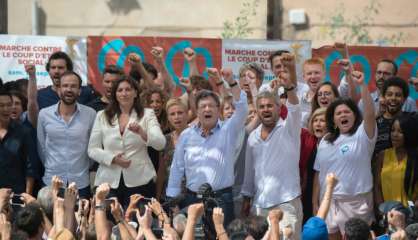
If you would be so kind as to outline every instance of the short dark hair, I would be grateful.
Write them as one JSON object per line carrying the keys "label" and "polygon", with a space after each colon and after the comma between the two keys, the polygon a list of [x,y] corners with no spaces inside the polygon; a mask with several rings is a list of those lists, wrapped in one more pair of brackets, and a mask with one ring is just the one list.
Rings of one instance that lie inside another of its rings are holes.
{"label": "short dark hair", "polygon": [[60,78],[60,86],[61,84],[61,80],[63,77],[71,75],[76,76],[76,77],[79,81],[79,88],[81,88],[82,82],[81,76],[75,72],[73,71],[67,71],[65,72],[64,72]]}
{"label": "short dark hair", "polygon": [[219,106],[220,108],[220,101],[218,95],[212,91],[206,90],[200,90],[202,91],[198,92],[195,98],[195,105],[197,110],[198,106],[198,105],[201,100],[209,97],[213,98],[218,108]]}
{"label": "short dark hair", "polygon": [[408,240],[416,240],[418,237],[418,223],[416,223],[408,225],[405,229],[406,235]]}
{"label": "short dark hair", "polygon": [[[158,72],[156,68],[151,64],[144,62],[142,62],[142,64],[146,71],[152,75],[153,75],[153,79],[154,79],[158,76]],[[139,83],[143,77],[139,71],[133,68],[132,68],[129,73],[130,78],[131,77]]]}
{"label": "short dark hair", "polygon": [[242,240],[246,238],[246,237],[250,235],[251,236],[255,239],[262,239],[268,229],[268,224],[265,218],[260,216],[251,216],[245,219],[241,219],[239,218],[235,219],[228,225],[227,230],[228,235],[231,240]]}
{"label": "short dark hair", "polygon": [[203,76],[199,75],[193,75],[191,76],[190,77],[190,82],[191,86],[193,89],[197,87],[200,87],[198,88],[203,89],[213,91],[213,89],[208,80],[206,80]]}
{"label": "short dark hair", "polygon": [[246,220],[247,230],[249,234],[250,235],[255,239],[262,239],[268,229],[268,224],[265,217],[257,216],[254,216],[250,217]]}
{"label": "short dark hair", "polygon": [[12,94],[11,96],[10,92],[3,88],[0,88],[0,96],[6,96],[10,97],[11,101],[12,99]]}
{"label": "short dark hair", "polygon": [[123,69],[117,66],[118,65],[107,65],[103,71],[103,75],[107,73],[109,74],[113,74],[122,75],[124,74]]}
{"label": "short dark hair", "polygon": [[56,60],[61,59],[65,60],[66,64],[67,71],[73,71],[73,63],[71,59],[67,54],[67,53],[60,51],[56,51],[58,52],[55,52],[50,56],[46,65],[46,69],[48,73],[50,69],[50,64],[52,60]]}
{"label": "short dark hair", "polygon": [[333,102],[331,103],[327,109],[326,114],[326,124],[328,133],[325,137],[325,138],[328,142],[332,143],[339,137],[340,133],[334,122],[334,115],[336,108],[340,105],[346,105],[352,111],[353,111],[355,117],[355,121],[354,124],[348,133],[351,135],[355,133],[360,125],[362,121],[362,116],[360,111],[355,102],[350,98],[344,98],[338,98]]}
{"label": "short dark hair", "polygon": [[20,99],[22,107],[23,112],[27,110],[27,106],[28,102],[27,98],[19,91],[13,90],[11,92],[10,90],[10,95],[13,96],[14,96]]}
{"label": "short dark hair", "polygon": [[158,72],[154,65],[151,64],[146,62],[143,62],[143,65],[146,71],[152,75],[153,75],[153,79],[157,78],[158,76]]}
{"label": "short dark hair", "polygon": [[357,218],[350,218],[345,224],[344,228],[345,232],[345,236],[347,240],[368,240],[370,235],[370,228],[368,224],[368,223],[361,219]]}
{"label": "short dark hair", "polygon": [[37,235],[39,233],[39,229],[42,225],[44,223],[43,218],[42,211],[40,210],[40,206],[37,204],[31,203],[22,208],[16,215],[15,224],[18,229],[23,231],[27,233],[29,237],[33,237]]}
{"label": "short dark hair", "polygon": [[268,59],[271,67],[272,67],[273,61],[274,58],[278,56],[280,56],[285,53],[289,53],[289,51],[285,50],[278,50],[270,54]]}
{"label": "short dark hair", "polygon": [[398,67],[394,61],[390,59],[383,59],[381,60],[380,60],[378,64],[383,62],[386,63],[392,64],[393,68],[393,75],[396,76],[398,71]]}
{"label": "short dark hair", "polygon": [[383,88],[382,91],[382,95],[385,96],[386,92],[389,87],[394,86],[401,88],[403,95],[405,99],[409,96],[409,88],[407,82],[401,78],[394,76],[396,77],[392,77],[385,81],[384,82]]}

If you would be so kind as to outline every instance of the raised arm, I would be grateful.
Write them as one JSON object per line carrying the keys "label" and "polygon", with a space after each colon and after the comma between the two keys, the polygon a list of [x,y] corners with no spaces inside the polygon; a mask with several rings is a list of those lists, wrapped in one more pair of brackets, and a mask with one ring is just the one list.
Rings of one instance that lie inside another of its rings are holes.
{"label": "raised arm", "polygon": [[199,75],[199,73],[196,60],[196,55],[195,51],[191,48],[185,48],[183,52],[183,55],[185,59],[188,63],[190,68],[190,72],[189,76],[198,75]]}
{"label": "raised arm", "polygon": [[315,171],[314,176],[313,188],[312,199],[312,204],[313,214],[315,214],[318,212],[319,206],[320,191],[319,176],[319,172]]}
{"label": "raised arm", "polygon": [[110,185],[106,183],[103,183],[97,188],[95,198],[95,219],[94,217],[97,235],[97,239],[100,240],[106,240],[110,239],[110,235],[111,233],[109,228],[108,228],[105,205],[105,199],[110,190]]}
{"label": "raised arm", "polygon": [[131,67],[131,69],[133,69],[139,72],[139,73],[142,77],[143,83],[144,84],[146,88],[148,88],[154,85],[154,84],[153,80],[151,76],[146,70],[142,63],[142,61],[139,55],[135,53],[130,53],[128,56],[128,61]]}
{"label": "raised arm", "polygon": [[203,203],[195,203],[197,204],[193,204],[188,207],[188,215],[185,229],[183,235],[182,240],[194,240],[195,238],[194,239],[195,226],[198,220],[202,215],[204,210]]}
{"label": "raised arm", "polygon": [[216,207],[213,210],[213,212],[212,217],[215,228],[216,234],[216,239],[221,240],[227,240],[229,239],[226,231],[223,225],[224,223],[224,214],[222,208]]}
{"label": "raised arm", "polygon": [[221,98],[223,98],[228,95],[229,91],[225,88],[224,83],[219,73],[218,69],[214,68],[207,68],[207,70],[209,77],[208,79],[211,85],[216,87],[217,92],[219,92]]}
{"label": "raised arm", "polygon": [[330,173],[326,175],[326,181],[327,183],[325,192],[318,211],[316,215],[318,217],[322,219],[325,219],[328,213],[330,207],[332,196],[333,191],[338,181],[338,180],[335,175],[336,174]]}
{"label": "raised arm", "polygon": [[293,55],[289,54],[285,54],[282,58],[282,62],[284,66],[289,72],[289,74],[282,72],[279,76],[278,80],[280,86],[283,86],[287,94],[289,104],[295,105],[299,104],[299,100],[296,94],[296,89],[297,83],[295,69],[295,59]]}
{"label": "raised arm", "polygon": [[363,100],[364,106],[363,118],[364,122],[364,128],[368,137],[371,139],[374,138],[375,134],[376,125],[375,116],[375,112],[373,100],[368,89],[368,87],[364,82],[364,75],[363,73],[358,71],[354,71],[352,74],[353,78],[357,84],[361,86],[361,99]]}
{"label": "raised arm", "polygon": [[289,78],[292,85],[296,87],[297,85],[296,65],[295,61],[295,57],[293,54],[289,53],[283,53],[281,57],[282,64],[286,67],[289,73]]}
{"label": "raised arm", "polygon": [[37,84],[36,73],[36,69],[34,65],[25,65],[25,70],[27,73],[29,77],[28,87],[27,91],[28,101],[27,109],[28,115],[28,119],[34,128],[36,129],[39,110],[39,106],[37,100]]}
{"label": "raised arm", "polygon": [[221,70],[221,73],[224,79],[228,84],[230,86],[232,95],[234,99],[234,101],[238,101],[240,100],[241,90],[237,81],[233,79],[233,73],[231,68],[226,68]]}
{"label": "raised arm", "polygon": [[156,66],[158,70],[161,74],[162,79],[163,77],[164,87],[164,92],[165,90],[169,97],[170,96],[172,95],[175,89],[175,85],[173,79],[170,74],[169,74],[166,66],[164,60],[164,50],[163,48],[159,46],[154,46],[156,47],[152,47],[151,54],[153,55]]}

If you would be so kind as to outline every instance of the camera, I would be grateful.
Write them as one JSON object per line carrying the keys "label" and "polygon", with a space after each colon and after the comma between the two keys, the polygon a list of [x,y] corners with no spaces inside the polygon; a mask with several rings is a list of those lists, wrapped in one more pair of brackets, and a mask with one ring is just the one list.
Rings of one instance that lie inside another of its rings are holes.
{"label": "camera", "polygon": [[207,239],[216,239],[216,232],[213,221],[212,216],[214,207],[220,207],[220,203],[216,198],[215,194],[216,195],[212,189],[211,185],[208,183],[203,183],[199,188],[197,192],[196,196],[199,202],[202,202],[204,206],[204,213],[202,219],[203,231],[206,238]]}

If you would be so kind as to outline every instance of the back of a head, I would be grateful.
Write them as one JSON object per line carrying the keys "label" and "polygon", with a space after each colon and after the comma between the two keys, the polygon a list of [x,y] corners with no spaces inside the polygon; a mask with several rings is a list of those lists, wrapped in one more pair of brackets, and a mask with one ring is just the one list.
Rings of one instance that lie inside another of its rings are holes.
{"label": "back of a head", "polygon": [[238,218],[236,219],[234,219],[227,227],[227,232],[230,240],[244,240],[248,234],[247,231],[246,227],[245,220]]}
{"label": "back of a head", "polygon": [[45,186],[39,191],[37,196],[37,200],[39,204],[42,208],[50,221],[52,222],[53,218],[52,219],[53,213],[53,205],[52,192],[52,188],[49,186]]}
{"label": "back of a head", "polygon": [[368,240],[370,235],[370,228],[368,224],[368,223],[361,219],[357,218],[351,218],[346,222],[344,227],[345,233],[344,232],[345,238],[347,240]]}
{"label": "back of a head", "polygon": [[33,204],[33,203],[27,205],[20,210],[17,214],[15,220],[15,224],[16,228],[23,231],[28,234],[28,236],[32,238],[33,237],[40,233],[40,229],[43,224],[43,218],[42,213],[38,204]]}
{"label": "back of a head", "polygon": [[249,234],[250,235],[255,239],[262,239],[268,229],[268,224],[265,217],[257,216],[251,216],[246,220],[247,230]]}
{"label": "back of a head", "polygon": [[406,227],[405,230],[407,238],[407,240],[414,240],[418,239],[418,223],[413,223],[415,224],[411,224]]}

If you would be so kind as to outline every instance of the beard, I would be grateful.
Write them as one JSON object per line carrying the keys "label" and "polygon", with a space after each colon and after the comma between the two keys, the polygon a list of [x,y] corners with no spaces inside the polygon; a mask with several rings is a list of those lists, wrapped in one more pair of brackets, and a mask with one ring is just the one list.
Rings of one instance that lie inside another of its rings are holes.
{"label": "beard", "polygon": [[77,98],[75,95],[69,96],[65,96],[64,94],[61,99],[64,104],[67,105],[72,105],[76,102]]}

